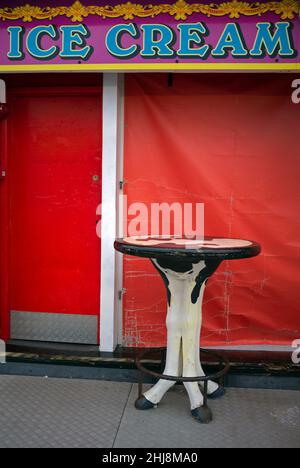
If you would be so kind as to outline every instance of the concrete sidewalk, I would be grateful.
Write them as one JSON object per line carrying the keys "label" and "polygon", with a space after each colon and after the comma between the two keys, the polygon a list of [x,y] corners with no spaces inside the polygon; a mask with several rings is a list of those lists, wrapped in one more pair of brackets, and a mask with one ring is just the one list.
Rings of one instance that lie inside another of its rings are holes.
{"label": "concrete sidewalk", "polygon": [[227,397],[210,403],[214,416],[214,421],[208,425],[201,425],[192,419],[190,415],[187,395],[181,385],[169,392],[158,409],[142,413],[134,409],[134,401],[137,396],[137,386],[127,383],[118,383],[90,380],[52,379],[36,377],[8,376],[0,375],[0,447],[14,448],[21,447],[54,447],[129,448],[174,448],[237,447],[270,447],[300,448],[300,392],[295,391],[228,389]]}

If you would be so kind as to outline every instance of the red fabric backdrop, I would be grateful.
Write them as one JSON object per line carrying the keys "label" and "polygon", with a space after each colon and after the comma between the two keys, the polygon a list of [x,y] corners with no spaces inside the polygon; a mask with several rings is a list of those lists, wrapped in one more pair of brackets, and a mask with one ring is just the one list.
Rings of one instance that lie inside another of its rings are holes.
{"label": "red fabric backdrop", "polygon": [[[125,189],[129,202],[201,202],[205,202],[206,235],[229,236],[253,239],[262,243],[263,253],[259,258],[240,261],[225,262],[208,284],[204,302],[204,325],[202,339],[203,345],[240,344],[290,344],[293,339],[300,338],[300,231],[299,202],[300,148],[299,135],[300,105],[291,104],[291,83],[294,77],[290,75],[244,75],[240,74],[200,75],[173,75],[173,84],[166,74],[152,75],[141,75],[126,76],[125,157]],[[166,295],[161,279],[147,260],[125,257],[124,344],[130,346],[165,346]]]}

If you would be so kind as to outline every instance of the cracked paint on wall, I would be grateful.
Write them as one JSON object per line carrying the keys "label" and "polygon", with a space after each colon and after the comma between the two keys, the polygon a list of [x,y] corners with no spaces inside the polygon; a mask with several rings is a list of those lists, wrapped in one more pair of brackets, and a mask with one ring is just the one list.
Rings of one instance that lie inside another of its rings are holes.
{"label": "cracked paint on wall", "polygon": [[[205,292],[202,345],[243,344],[281,344],[290,345],[292,340],[300,337],[300,289],[298,285],[300,269],[299,214],[300,192],[298,178],[300,166],[300,148],[297,142],[300,107],[291,103],[291,83],[295,77],[291,75],[174,75],[172,87],[167,75],[126,75],[125,128],[125,191],[129,202],[145,202],[149,207],[151,202],[182,202],[205,203],[205,235],[254,239],[262,244],[263,252],[260,257],[242,262],[225,262],[210,281]],[[166,342],[166,294],[158,274],[147,260],[125,257],[124,266],[124,285],[125,289],[123,314],[124,344],[130,346],[164,346]]]}

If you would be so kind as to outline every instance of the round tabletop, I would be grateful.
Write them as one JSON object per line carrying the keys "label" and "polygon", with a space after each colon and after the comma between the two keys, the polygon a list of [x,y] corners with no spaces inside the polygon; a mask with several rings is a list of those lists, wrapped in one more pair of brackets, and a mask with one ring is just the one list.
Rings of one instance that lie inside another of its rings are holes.
{"label": "round tabletop", "polygon": [[209,258],[217,258],[221,260],[240,259],[254,257],[260,254],[261,248],[259,244],[255,242],[247,240],[215,237],[206,237],[203,239],[176,237],[165,237],[129,237],[116,240],[114,246],[116,250],[124,254],[141,257],[156,259],[169,257],[168,258],[187,260],[187,258],[199,260]]}

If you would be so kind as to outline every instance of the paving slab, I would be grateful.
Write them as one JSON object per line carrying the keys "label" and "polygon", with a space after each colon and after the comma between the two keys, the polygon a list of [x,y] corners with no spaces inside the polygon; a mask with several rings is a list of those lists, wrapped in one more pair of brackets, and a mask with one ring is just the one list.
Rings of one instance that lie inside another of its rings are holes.
{"label": "paving slab", "polygon": [[170,391],[157,409],[144,412],[137,411],[134,407],[134,402],[137,396],[137,385],[132,385],[127,383],[72,379],[53,379],[37,377],[2,375],[0,379],[0,447],[15,448],[19,447],[50,448],[76,447],[107,448],[184,448],[251,447],[270,448],[275,447],[300,448],[300,392],[294,391],[238,389],[228,389],[225,399],[209,402],[214,414],[214,421],[207,426],[201,425],[190,417],[188,398],[182,386],[176,386],[175,390]]}
{"label": "paving slab", "polygon": [[134,401],[137,396],[137,385],[133,386],[114,446],[120,448],[136,447],[147,448],[248,448],[300,448],[300,392],[295,391],[238,389],[228,389],[227,394],[224,398],[209,403],[214,415],[214,421],[208,425],[202,425],[191,418],[189,410],[189,402],[184,389],[180,386],[169,392],[158,408],[144,412],[135,410]]}
{"label": "paving slab", "polygon": [[99,381],[63,379],[51,379],[36,377],[12,376],[0,376],[0,448],[7,448],[31,447],[38,448],[67,448],[71,447],[94,448],[109,448],[113,445],[131,388],[131,384]]}

